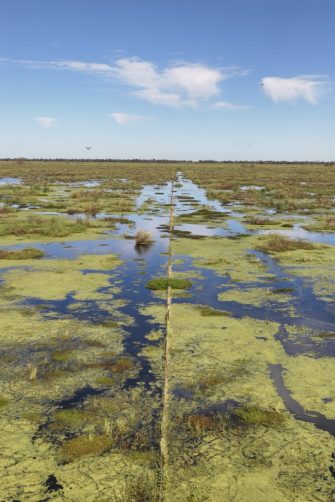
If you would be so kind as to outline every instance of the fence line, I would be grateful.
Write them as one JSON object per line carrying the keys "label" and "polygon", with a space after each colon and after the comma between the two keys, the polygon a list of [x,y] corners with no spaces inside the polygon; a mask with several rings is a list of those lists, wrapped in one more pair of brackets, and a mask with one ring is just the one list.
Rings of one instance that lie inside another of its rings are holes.
{"label": "fence line", "polygon": [[161,433],[160,445],[161,465],[161,471],[162,475],[160,497],[161,502],[166,500],[166,495],[168,491],[170,480],[169,469],[170,471],[169,450],[168,438],[169,430],[170,387],[169,371],[170,365],[170,342],[171,326],[170,322],[172,298],[171,277],[172,279],[172,243],[174,223],[174,182],[172,181],[171,187],[170,210],[169,233],[169,243],[168,254],[167,273],[168,283],[166,307],[165,322],[165,333],[163,359],[163,381],[162,404]]}

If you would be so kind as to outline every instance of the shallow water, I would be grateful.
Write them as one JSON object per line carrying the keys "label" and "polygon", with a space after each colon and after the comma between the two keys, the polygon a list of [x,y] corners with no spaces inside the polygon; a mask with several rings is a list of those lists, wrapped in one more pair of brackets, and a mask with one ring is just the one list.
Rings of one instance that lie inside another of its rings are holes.
{"label": "shallow water", "polygon": [[291,238],[304,240],[317,243],[326,244],[335,246],[335,233],[323,232],[316,232],[305,230],[300,224],[296,224],[292,227],[294,228],[286,229],[260,230],[259,233],[264,235],[276,233]]}
{"label": "shallow water", "polygon": [[[151,303],[163,302],[144,286],[151,277],[164,275],[167,259],[168,239],[162,226],[168,223],[168,206],[170,199],[171,182],[162,187],[145,186],[136,201],[138,208],[149,198],[154,199],[158,207],[158,214],[149,213],[124,215],[131,221],[131,225],[125,223],[117,224],[117,228],[100,239],[30,244],[44,251],[49,259],[73,259],[83,254],[117,254],[124,262],[116,270],[106,271],[82,270],[82,274],[102,273],[108,275],[111,286],[99,289],[106,297],[107,303],[112,287],[117,282],[121,284],[120,292],[112,295],[114,300],[125,300],[126,304],[119,308],[120,317],[129,316],[134,322],[123,327],[126,334],[124,342],[125,351],[136,359],[140,367],[138,377],[127,381],[126,386],[135,386],[140,382],[149,386],[155,379],[148,360],[139,354],[144,345],[156,344],[147,340],[146,336],[153,330],[163,328],[141,312],[141,308]],[[278,322],[280,326],[277,337],[288,355],[293,357],[299,354],[307,354],[313,357],[335,357],[335,338],[318,339],[316,335],[324,331],[335,332],[335,313],[326,302],[316,297],[311,283],[300,277],[291,274],[267,254],[251,250],[275,278],[271,282],[271,289],[290,287],[289,300],[285,306],[274,299],[259,307],[231,301],[218,301],[218,294],[225,291],[231,282],[229,276],[221,276],[211,269],[194,266],[190,256],[173,256],[182,261],[173,267],[176,272],[198,272],[202,277],[193,279],[189,298],[175,298],[173,302],[207,305],[213,308],[229,312],[236,318],[248,317]],[[222,227],[211,227],[201,224],[177,224],[176,229],[190,232],[199,236],[237,237],[242,234],[267,233],[266,231],[248,231],[241,222],[233,218],[233,212],[218,201],[208,200],[205,190],[179,175],[175,193],[175,215],[187,214],[200,205],[231,215],[223,223]],[[29,307],[38,306],[46,319],[63,317],[98,323],[110,316],[108,309],[100,306],[98,300],[78,301],[71,292],[64,299],[52,301],[39,298],[27,298],[22,304]],[[310,422],[333,434],[335,426],[321,415],[306,411],[290,397],[289,391],[283,387],[283,381],[279,369],[270,368],[275,385],[289,411],[299,420]],[[334,235],[306,231],[296,224],[293,229],[277,231],[286,235],[335,245]],[[62,408],[74,407],[88,396],[103,393],[104,389],[95,389],[90,386],[84,386],[58,404]],[[121,238],[125,233],[133,237],[139,229],[149,231],[155,240],[151,246],[136,248],[134,240]],[[310,330],[305,336],[289,336],[285,325],[300,327],[304,326]],[[263,283],[257,283],[257,287],[269,288],[269,282],[266,278]],[[242,283],[237,286],[242,290],[253,285]],[[291,305],[295,311],[295,317],[291,317],[288,309]],[[26,246],[22,244],[10,248],[21,248]]]}
{"label": "shallow water", "polygon": [[5,178],[0,178],[0,186],[11,185],[18,185],[22,184],[22,180],[20,178],[10,177],[3,177]]}

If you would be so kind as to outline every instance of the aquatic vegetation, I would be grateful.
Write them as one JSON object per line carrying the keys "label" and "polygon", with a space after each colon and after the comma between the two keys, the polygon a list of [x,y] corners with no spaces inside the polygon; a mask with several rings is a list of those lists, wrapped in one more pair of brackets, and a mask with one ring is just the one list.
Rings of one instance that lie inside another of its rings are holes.
{"label": "aquatic vegetation", "polygon": [[34,248],[23,248],[25,249],[11,250],[0,250],[0,261],[1,259],[10,260],[21,260],[38,259],[44,256],[44,252],[38,249]]}
{"label": "aquatic vegetation", "polygon": [[2,397],[0,397],[0,409],[4,408],[5,407],[9,404],[9,402],[6,398]]}
{"label": "aquatic vegetation", "polygon": [[[327,431],[296,419],[288,410],[269,373],[270,364],[284,367],[283,380],[293,399],[305,409],[333,420],[335,409],[335,397],[331,379],[334,369],[332,330],[335,255],[331,247],[315,245],[312,249],[300,247],[275,253],[275,259],[254,250],[270,238],[258,235],[256,228],[242,238],[224,221],[228,219],[257,226],[282,227],[304,219],[305,209],[318,221],[329,216],[334,205],[334,165],[190,164],[103,162],[0,162],[0,172],[15,169],[25,182],[21,187],[0,187],[0,201],[26,208],[1,213],[0,229],[18,223],[33,232],[20,235],[3,235],[2,244],[38,242],[46,249],[46,258],[29,263],[2,262],[0,306],[0,391],[4,405],[0,416],[1,440],[6,476],[1,478],[1,487],[11,500],[54,497],[124,501],[156,501],[161,489],[160,451],[161,398],[167,286],[173,287],[170,317],[170,404],[167,416],[170,457],[170,484],[167,491],[168,500],[264,500],[312,500],[329,501],[333,494],[332,454],[335,448],[335,438]],[[172,241],[172,281],[164,276],[167,259],[167,223],[169,184],[179,169],[207,189],[207,195],[180,174],[174,186],[176,220],[194,223],[194,234],[176,227]],[[63,237],[34,233],[34,223],[28,221],[36,208],[58,213],[51,219],[50,215],[36,216],[51,226],[51,220],[84,226],[83,237],[75,232]],[[138,258],[139,251],[134,248],[134,225],[161,235],[147,257]],[[196,225],[207,226],[214,222],[232,235],[228,238],[197,236]],[[309,352],[293,357],[285,351],[286,343]],[[120,223],[128,225],[132,241],[120,239]],[[70,260],[85,237],[87,254]],[[313,295],[327,303],[327,308],[312,309]],[[303,330],[308,322],[321,323],[322,330]],[[93,242],[97,235],[110,229],[102,242]],[[47,245],[55,241],[76,241],[68,245]],[[240,190],[255,183],[266,188]],[[79,222],[68,214],[87,214]],[[275,209],[294,213],[271,216]],[[102,254],[110,249],[121,256]],[[61,493],[48,493],[54,485]],[[221,213],[219,200],[227,204]],[[285,319],[285,338],[281,333]],[[296,319],[291,316],[294,304]]]}
{"label": "aquatic vegetation", "polygon": [[257,249],[264,252],[271,253],[278,253],[297,250],[301,249],[306,250],[311,250],[315,249],[315,245],[309,242],[301,240],[295,239],[291,239],[284,236],[278,235],[271,235],[265,239],[262,243],[257,246]]}
{"label": "aquatic vegetation", "polygon": [[275,220],[272,220],[269,218],[264,217],[255,215],[254,215],[249,218],[245,219],[245,223],[249,224],[250,225],[276,225],[279,223]]}
{"label": "aquatic vegetation", "polygon": [[72,462],[84,456],[98,456],[103,454],[109,450],[113,445],[113,441],[111,437],[106,435],[85,435],[70,439],[64,442],[59,451],[60,461],[63,462]]}
{"label": "aquatic vegetation", "polygon": [[191,281],[186,279],[174,278],[161,277],[159,278],[153,279],[147,282],[146,286],[148,289],[155,290],[167,290],[169,286],[173,289],[187,289],[191,287],[192,283]]}
{"label": "aquatic vegetation", "polygon": [[154,476],[149,477],[148,475],[140,475],[132,478],[128,478],[125,490],[120,502],[157,502],[161,500],[160,495],[160,491],[158,481],[156,477]]}
{"label": "aquatic vegetation", "polygon": [[218,428],[218,416],[211,414],[206,415],[204,414],[195,414],[187,416],[187,425],[198,433],[206,431],[214,430]]}
{"label": "aquatic vegetation", "polygon": [[141,230],[137,232],[135,236],[135,240],[136,246],[145,246],[150,244],[153,242],[153,238],[150,232],[149,232]]}
{"label": "aquatic vegetation", "polygon": [[72,234],[85,232],[92,224],[87,220],[70,221],[64,218],[52,218],[33,216],[29,216],[26,218],[17,218],[0,222],[0,237],[7,236],[18,236],[16,237],[29,236],[56,237],[65,237]]}
{"label": "aquatic vegetation", "polygon": [[238,408],[235,412],[238,418],[246,425],[255,426],[274,427],[279,426],[283,424],[285,420],[285,415],[281,412],[273,410],[269,410],[260,408],[256,406],[246,405],[246,406]]}
{"label": "aquatic vegetation", "polygon": [[199,309],[201,313],[202,316],[205,317],[219,316],[224,317],[231,316],[231,313],[226,311],[218,310],[208,306],[200,306]]}
{"label": "aquatic vegetation", "polygon": [[66,409],[62,410],[59,410],[54,413],[52,417],[52,421],[58,423],[64,427],[68,426],[72,428],[82,427],[83,423],[87,422],[92,416],[89,412],[81,410],[73,409]]}
{"label": "aquatic vegetation", "polygon": [[307,230],[319,232],[335,232],[335,217],[333,216],[328,216],[319,219],[309,224],[304,224],[304,228]]}

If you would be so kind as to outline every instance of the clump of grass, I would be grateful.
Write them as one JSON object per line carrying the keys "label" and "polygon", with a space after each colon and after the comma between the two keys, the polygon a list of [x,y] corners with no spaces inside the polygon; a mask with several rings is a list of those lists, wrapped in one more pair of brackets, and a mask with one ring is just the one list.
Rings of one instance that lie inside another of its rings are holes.
{"label": "clump of grass", "polygon": [[187,416],[187,426],[192,429],[197,433],[203,433],[207,431],[222,431],[227,423],[228,419],[224,413],[216,412],[212,413],[197,413],[191,414]]}
{"label": "clump of grass", "polygon": [[150,478],[147,476],[140,475],[132,479],[128,478],[127,483],[122,501],[127,502],[157,502],[160,500],[158,483],[156,478]]}
{"label": "clump of grass", "polygon": [[276,253],[288,251],[292,251],[301,249],[308,250],[312,250],[316,248],[314,244],[302,240],[296,239],[291,239],[287,237],[279,235],[272,235],[256,248],[259,250],[268,253]]}
{"label": "clump of grass", "polygon": [[5,215],[11,213],[13,213],[15,210],[9,206],[5,205],[4,204],[1,208],[0,206],[0,215]]}
{"label": "clump of grass", "polygon": [[231,315],[231,313],[230,312],[218,310],[208,306],[200,306],[198,309],[203,317],[230,317]]}
{"label": "clump of grass", "polygon": [[53,417],[53,421],[60,423],[64,426],[77,427],[91,417],[91,415],[89,412],[80,410],[72,409],[65,409],[63,410],[59,410],[54,413]]}
{"label": "clump of grass", "polygon": [[320,231],[331,232],[335,231],[335,217],[333,216],[328,216],[312,223],[309,225],[305,225],[304,228],[308,230],[315,231]]}
{"label": "clump of grass", "polygon": [[192,284],[190,280],[186,279],[174,278],[161,277],[154,279],[150,280],[146,285],[147,288],[151,290],[167,290],[169,286],[173,289],[177,289],[181,290],[190,288]]}
{"label": "clump of grass", "polygon": [[99,435],[85,435],[73,438],[68,440],[61,446],[60,451],[60,455],[61,459],[65,462],[71,462],[76,460],[84,456],[97,456],[101,455],[111,449],[113,442],[111,437],[103,434]]}
{"label": "clump of grass", "polygon": [[135,240],[136,246],[144,246],[149,245],[154,242],[152,237],[151,233],[146,231],[141,230],[137,232],[135,236]]}
{"label": "clump of grass", "polygon": [[106,360],[93,363],[87,365],[86,367],[93,368],[101,368],[113,373],[121,373],[127,371],[133,370],[136,366],[133,360],[127,357],[121,357],[114,361],[110,361]]}
{"label": "clump of grass", "polygon": [[23,248],[25,249],[13,250],[0,250],[0,259],[13,260],[38,259],[44,256],[44,252],[38,249],[32,248]]}
{"label": "clump of grass", "polygon": [[246,405],[236,410],[235,415],[240,419],[243,424],[253,426],[257,426],[274,427],[279,426],[283,424],[285,420],[285,416],[281,413],[277,411],[273,410],[268,410],[255,406],[248,406]]}
{"label": "clump of grass", "polygon": [[271,218],[267,218],[259,216],[254,215],[244,221],[248,224],[255,225],[275,225],[278,223],[274,220],[269,219]]}

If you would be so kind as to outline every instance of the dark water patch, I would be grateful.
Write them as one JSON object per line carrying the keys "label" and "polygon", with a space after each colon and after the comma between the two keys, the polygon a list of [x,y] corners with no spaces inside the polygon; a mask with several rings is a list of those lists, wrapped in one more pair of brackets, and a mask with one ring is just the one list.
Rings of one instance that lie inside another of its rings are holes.
{"label": "dark water patch", "polygon": [[50,474],[45,482],[45,484],[47,492],[56,492],[63,489],[63,487],[58,481],[55,475],[54,474]]}
{"label": "dark water patch", "polygon": [[335,436],[335,419],[329,419],[324,416],[321,413],[309,410],[305,410],[292,396],[290,392],[285,385],[283,377],[284,367],[279,364],[268,364],[270,376],[278,393],[282,399],[286,407],[296,420],[314,424],[316,427],[329,433],[333,436]]}

